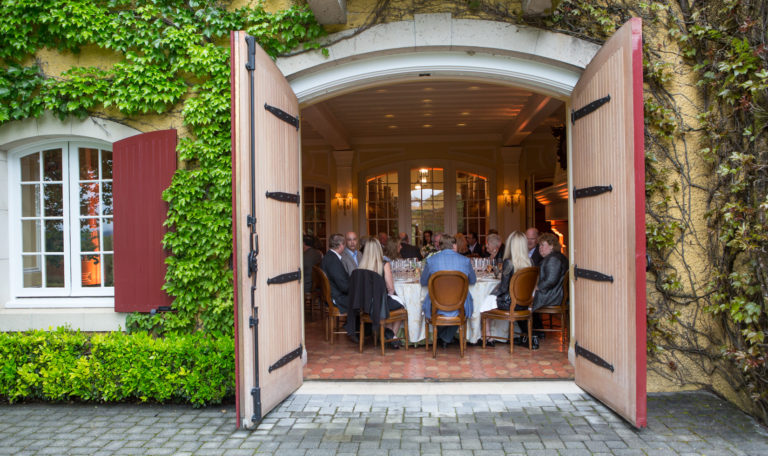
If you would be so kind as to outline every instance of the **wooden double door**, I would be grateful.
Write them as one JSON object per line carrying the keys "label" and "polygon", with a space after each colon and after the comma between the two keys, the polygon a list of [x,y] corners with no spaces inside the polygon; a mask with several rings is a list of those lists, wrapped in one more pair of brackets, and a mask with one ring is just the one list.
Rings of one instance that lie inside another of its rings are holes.
{"label": "wooden double door", "polygon": [[[640,19],[631,19],[602,48],[587,67],[571,96],[570,132],[572,177],[569,190],[573,208],[573,231],[571,267],[576,383],[639,428],[646,425],[644,157],[643,147],[642,44]],[[290,86],[268,55],[243,32],[231,33],[233,214],[236,334],[237,408],[238,426],[251,427],[302,384],[302,301],[301,275],[299,106]]]}

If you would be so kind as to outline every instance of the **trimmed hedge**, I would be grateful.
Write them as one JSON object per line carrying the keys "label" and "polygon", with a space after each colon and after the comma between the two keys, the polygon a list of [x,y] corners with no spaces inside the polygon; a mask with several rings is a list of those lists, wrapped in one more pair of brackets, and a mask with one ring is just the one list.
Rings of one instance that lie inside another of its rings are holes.
{"label": "trimmed hedge", "polygon": [[53,331],[32,331],[20,333],[0,333],[0,400],[11,402],[33,399],[54,400],[76,400],[105,402],[128,401],[182,402],[200,406],[219,403],[226,398],[234,396],[234,341],[229,338],[213,338],[201,333],[154,338],[143,332],[127,334],[120,332],[88,335],[64,328]]}

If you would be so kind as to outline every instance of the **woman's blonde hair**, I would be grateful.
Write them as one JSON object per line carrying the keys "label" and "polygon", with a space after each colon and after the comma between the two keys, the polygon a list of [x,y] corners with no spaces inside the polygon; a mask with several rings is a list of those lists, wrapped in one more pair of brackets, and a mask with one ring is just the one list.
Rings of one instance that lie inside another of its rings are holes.
{"label": "woman's blonde hair", "polygon": [[457,233],[455,236],[455,241],[457,248],[457,252],[463,254],[468,252],[468,247],[467,242],[465,236],[461,233]]}
{"label": "woman's blonde hair", "polygon": [[362,269],[373,271],[381,275],[384,275],[384,264],[382,250],[380,242],[374,237],[370,237],[366,243],[363,255],[358,267]]}
{"label": "woman's blonde hair", "polygon": [[528,256],[527,239],[523,232],[515,231],[507,238],[503,260],[511,260],[513,266],[515,271],[518,271],[523,268],[532,266],[531,258]]}

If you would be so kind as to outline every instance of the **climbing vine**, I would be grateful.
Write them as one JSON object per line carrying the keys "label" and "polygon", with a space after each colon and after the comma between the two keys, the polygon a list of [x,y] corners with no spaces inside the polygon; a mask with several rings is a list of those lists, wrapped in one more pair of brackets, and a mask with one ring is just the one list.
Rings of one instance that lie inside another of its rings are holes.
{"label": "climbing vine", "polygon": [[[270,14],[260,5],[229,10],[226,2],[211,0],[1,0],[0,13],[0,123],[36,117],[49,110],[61,118],[93,116],[152,125],[142,117],[165,113],[180,113],[187,130],[177,145],[178,158],[181,164],[164,196],[169,205],[164,246],[170,252],[165,289],[173,298],[173,312],[152,315],[132,314],[127,321],[129,329],[153,330],[156,334],[202,330],[215,334],[233,334],[231,251],[231,207],[229,31],[246,30],[273,57],[298,47],[317,48],[316,39],[325,33],[306,6],[296,6]],[[44,48],[77,55],[87,46],[89,52],[102,52],[117,63],[100,67],[73,67],[58,75],[46,73],[34,57]]]}

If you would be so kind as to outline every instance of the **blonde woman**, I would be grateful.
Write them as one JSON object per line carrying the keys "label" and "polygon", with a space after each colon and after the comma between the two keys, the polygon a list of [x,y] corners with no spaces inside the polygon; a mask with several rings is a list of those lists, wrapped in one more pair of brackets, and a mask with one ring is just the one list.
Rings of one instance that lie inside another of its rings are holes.
{"label": "blonde woman", "polygon": [[[381,244],[378,239],[371,237],[366,243],[363,255],[358,267],[364,269],[372,271],[384,277],[388,295],[387,303],[390,312],[403,307],[402,299],[396,295],[393,276],[391,266],[389,262],[384,261]],[[392,339],[398,332],[402,323],[400,320],[389,325],[385,330],[385,335],[386,339]],[[395,349],[400,347],[400,341],[393,341],[390,346]]]}
{"label": "blonde woman", "polygon": [[[508,236],[506,243],[501,280],[487,298],[489,300],[494,299],[496,308],[503,310],[510,310],[511,298],[509,288],[510,280],[514,273],[524,268],[532,266],[532,262],[528,255],[527,240],[525,234],[515,231]],[[488,302],[487,307],[492,308],[494,303]],[[494,345],[492,340],[490,346]]]}

